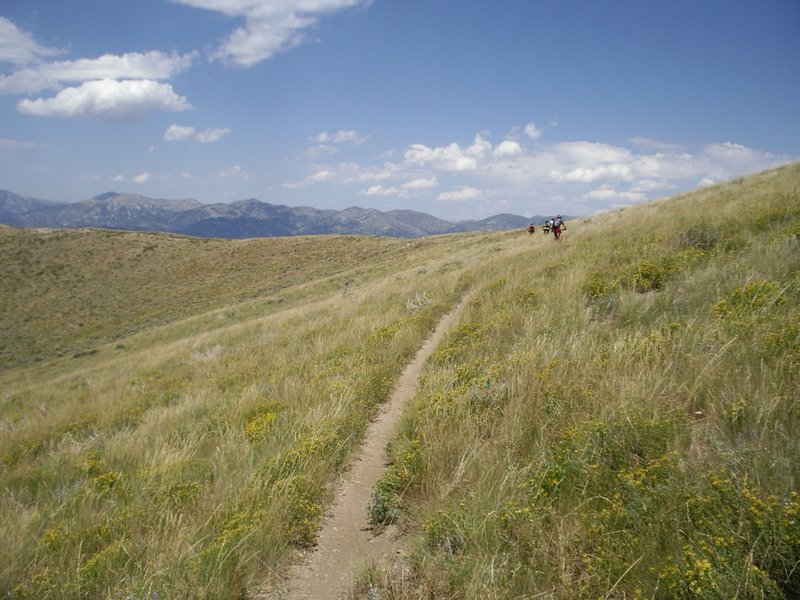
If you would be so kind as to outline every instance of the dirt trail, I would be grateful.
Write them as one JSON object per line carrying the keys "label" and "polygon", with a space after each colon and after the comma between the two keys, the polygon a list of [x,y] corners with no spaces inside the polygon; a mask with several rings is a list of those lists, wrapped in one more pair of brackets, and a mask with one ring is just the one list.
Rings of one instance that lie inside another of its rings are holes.
{"label": "dirt trail", "polygon": [[318,537],[318,545],[305,562],[292,569],[287,580],[276,597],[289,600],[330,600],[341,598],[350,590],[357,567],[371,560],[379,564],[395,556],[398,550],[390,532],[376,537],[369,529],[366,510],[374,486],[386,468],[385,448],[407,401],[414,396],[424,363],[433,352],[446,332],[454,322],[464,301],[444,316],[397,381],[389,399],[366,433],[364,444],[352,467],[343,479],[334,504],[327,516]]}

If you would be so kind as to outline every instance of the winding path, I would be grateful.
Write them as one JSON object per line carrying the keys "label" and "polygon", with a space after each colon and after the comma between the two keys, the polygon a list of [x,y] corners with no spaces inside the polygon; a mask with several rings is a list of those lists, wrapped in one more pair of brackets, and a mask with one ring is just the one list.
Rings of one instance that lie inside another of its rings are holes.
{"label": "winding path", "polygon": [[460,304],[442,317],[433,332],[404,370],[378,416],[368,429],[364,443],[352,467],[345,476],[332,506],[318,535],[318,544],[305,562],[293,568],[277,597],[289,600],[330,600],[344,597],[351,588],[357,568],[370,560],[381,564],[399,551],[389,534],[374,536],[369,527],[366,510],[373,488],[386,468],[385,448],[407,401],[414,396],[424,364],[454,322],[465,301]]}

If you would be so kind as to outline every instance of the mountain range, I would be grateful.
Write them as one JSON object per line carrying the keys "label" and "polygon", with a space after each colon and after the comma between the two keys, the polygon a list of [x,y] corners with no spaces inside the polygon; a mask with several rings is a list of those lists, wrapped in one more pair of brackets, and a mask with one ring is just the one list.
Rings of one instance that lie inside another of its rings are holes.
{"label": "mountain range", "polygon": [[511,214],[500,214],[481,220],[450,222],[424,213],[408,210],[395,210],[384,212],[370,208],[351,207],[343,210],[322,210],[304,206],[298,207],[271,204],[254,199],[239,200],[231,203],[205,204],[193,199],[157,199],[130,193],[107,192],[90,199],[72,203],[60,203],[22,196],[6,190],[0,190],[0,223],[17,227],[79,228],[84,227],[179,233],[198,237],[243,238],[329,234],[353,234],[411,238],[437,234],[483,230],[506,230],[526,227],[531,222],[538,224],[546,220],[544,216],[525,217]]}

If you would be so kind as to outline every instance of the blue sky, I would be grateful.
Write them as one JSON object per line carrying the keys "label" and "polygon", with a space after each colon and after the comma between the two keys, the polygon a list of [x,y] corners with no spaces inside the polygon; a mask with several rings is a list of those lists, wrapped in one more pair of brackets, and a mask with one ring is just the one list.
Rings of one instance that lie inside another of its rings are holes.
{"label": "blue sky", "polygon": [[192,198],[207,203],[253,198],[272,203],[342,209],[350,206],[419,210],[450,220],[481,218],[497,213],[586,215],[670,195],[800,159],[800,2],[794,0],[249,0],[1,0],[0,5],[0,188],[36,198],[73,202],[111,190],[164,198]]}

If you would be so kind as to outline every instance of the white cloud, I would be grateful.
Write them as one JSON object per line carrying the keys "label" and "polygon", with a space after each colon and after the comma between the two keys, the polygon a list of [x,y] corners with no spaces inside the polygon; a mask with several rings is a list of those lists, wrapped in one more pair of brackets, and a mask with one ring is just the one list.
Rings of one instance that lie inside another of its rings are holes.
{"label": "white cloud", "polygon": [[705,147],[705,153],[711,156],[723,158],[739,158],[744,156],[748,157],[752,155],[752,151],[742,145],[729,142],[712,144]]}
{"label": "white cloud", "polygon": [[174,124],[168,127],[163,136],[163,140],[169,142],[181,141],[191,139],[203,144],[215,142],[230,134],[230,129],[224,128],[211,128],[201,131],[197,131],[193,126],[182,126]]}
{"label": "white cloud", "polygon": [[381,185],[374,185],[359,193],[363,194],[361,195],[382,197],[395,196],[403,196],[403,191],[395,187],[384,187]]}
{"label": "white cloud", "polygon": [[553,149],[562,156],[563,160],[570,161],[574,161],[581,164],[582,166],[614,162],[620,163],[630,159],[632,154],[630,150],[621,147],[608,144],[583,141],[576,142],[567,142],[556,144]]}
{"label": "white cloud", "polygon": [[251,177],[250,173],[245,170],[239,165],[234,165],[233,167],[218,172],[214,174],[214,177],[221,179],[246,180],[250,179]]}
{"label": "white cloud", "polygon": [[168,127],[163,136],[163,140],[168,142],[181,141],[190,138],[195,135],[196,131],[194,127],[188,126],[180,126],[176,124],[173,124]]}
{"label": "white cloud", "polygon": [[704,177],[698,182],[697,186],[700,187],[707,187],[715,185],[716,183],[713,179],[706,177]]}
{"label": "white cloud", "polygon": [[334,172],[327,170],[321,170],[314,174],[309,177],[309,181],[315,183],[319,183],[331,180],[334,176]]}
{"label": "white cloud", "polygon": [[174,2],[194,7],[223,13],[229,16],[245,18],[245,24],[231,33],[212,54],[212,58],[247,67],[267,59],[279,52],[292,48],[304,40],[302,31],[315,24],[320,16],[337,12],[347,8],[370,4],[372,0],[274,0],[267,2],[260,0],[173,0]]}
{"label": "white cloud", "polygon": [[412,190],[420,190],[433,188],[438,185],[438,181],[436,177],[428,177],[426,178],[420,178],[404,183],[402,186],[403,189]]}
{"label": "white cloud", "polygon": [[360,145],[369,139],[369,135],[363,135],[354,130],[340,130],[334,133],[330,133],[326,131],[321,132],[309,139],[317,144],[317,145],[305,151],[304,154],[309,157],[314,157],[323,154],[333,154],[339,151],[335,144],[351,143],[355,145]]}
{"label": "white cloud", "polygon": [[333,180],[336,176],[335,172],[331,170],[322,168],[300,181],[283,183],[282,186],[285,189],[298,189],[307,187],[314,184],[322,183]]}
{"label": "white cloud", "polygon": [[542,136],[543,130],[539,128],[532,121],[525,126],[524,131],[527,136],[534,140],[537,140]]}
{"label": "white cloud", "polygon": [[452,143],[445,147],[431,148],[423,144],[414,144],[405,152],[404,157],[407,163],[423,166],[429,166],[435,169],[440,169],[444,171],[468,171],[477,169],[477,161],[475,156],[469,156],[457,143]]}
{"label": "white cloud", "polygon": [[109,121],[134,121],[143,118],[148,112],[155,111],[177,112],[187,110],[192,107],[184,97],[178,96],[169,84],[148,80],[117,81],[113,80],[88,81],[78,87],[65,88],[52,98],[20,101],[17,105],[19,111],[27,115],[67,118],[89,117]]}
{"label": "white cloud", "polygon": [[30,33],[19,29],[12,21],[5,17],[0,17],[0,62],[18,65],[25,65],[41,59],[62,53],[62,50],[42,46],[35,41]]}
{"label": "white cloud", "polygon": [[590,183],[602,179],[620,179],[624,180],[630,178],[632,171],[630,166],[625,164],[613,163],[592,168],[578,167],[568,172],[554,171],[550,174],[554,182],[561,183],[571,182]]}
{"label": "white cloud", "polygon": [[[152,178],[152,174],[148,172],[144,172],[137,175],[130,177],[121,174],[111,177],[111,181],[119,183],[129,183],[142,184],[147,182]],[[92,180],[99,179],[99,176],[94,176],[88,175],[83,178]]]}
{"label": "white cloud", "polygon": [[583,195],[582,198],[588,200],[600,200],[604,201],[613,200],[625,200],[631,202],[641,202],[647,200],[647,196],[643,193],[627,192],[621,192],[608,187],[602,187],[591,191],[590,191]]}
{"label": "white cloud", "polygon": [[493,151],[494,157],[500,158],[516,156],[522,154],[522,147],[518,142],[511,140],[505,140],[495,147]]}
{"label": "white cloud", "polygon": [[481,191],[473,187],[467,186],[463,186],[456,190],[448,192],[444,192],[438,195],[437,200],[442,201],[451,201],[458,202],[477,199],[481,197],[482,195]]}
{"label": "white cloud", "polygon": [[395,164],[387,162],[377,166],[365,167],[353,162],[348,162],[337,165],[337,170],[342,177],[343,183],[347,184],[368,182],[371,181],[384,181],[393,177],[393,174],[399,171],[401,167]]}
{"label": "white cloud", "polygon": [[364,143],[368,138],[368,136],[364,136],[360,134],[355,130],[339,130],[333,137],[333,142],[338,143],[351,142],[357,145]]}
{"label": "white cloud", "polygon": [[436,187],[438,184],[436,177],[430,177],[428,178],[420,178],[409,181],[399,186],[392,186],[386,187],[379,184],[371,186],[359,193],[362,195],[377,197],[387,197],[392,196],[402,198],[406,198],[411,197],[412,193],[418,192]]}
{"label": "white cloud", "polygon": [[[641,139],[630,147],[589,141],[569,141],[551,144],[526,144],[527,137],[520,134],[524,127],[514,127],[506,139],[493,146],[487,134],[477,134],[467,146],[454,142],[439,147],[417,142],[408,146],[398,161],[379,164],[349,162],[323,168],[332,174],[324,179],[326,183],[362,184],[361,195],[376,197],[428,198],[446,202],[468,202],[485,210],[499,207],[498,199],[508,203],[504,208],[521,214],[546,213],[558,210],[572,214],[589,214],[614,207],[643,202],[657,197],[784,164],[798,158],[774,155],[729,142],[712,144],[690,151],[686,147],[675,145],[672,151],[646,149]],[[312,176],[298,182],[283,185],[288,189],[300,188],[315,183]],[[323,132],[313,138],[333,143],[336,134]]]}
{"label": "white cloud", "polygon": [[210,143],[218,141],[229,134],[231,130],[227,128],[214,128],[212,129],[207,129],[198,133],[195,137],[196,141],[203,143]]}
{"label": "white cloud", "polygon": [[176,53],[166,54],[156,50],[144,53],[127,53],[120,55],[107,54],[93,59],[82,59],[71,61],[57,61],[38,65],[22,69],[10,75],[0,77],[0,94],[34,93],[47,89],[59,89],[63,83],[78,83],[88,81],[108,79],[144,79],[161,80],[168,79],[191,66],[194,54],[180,55]]}

